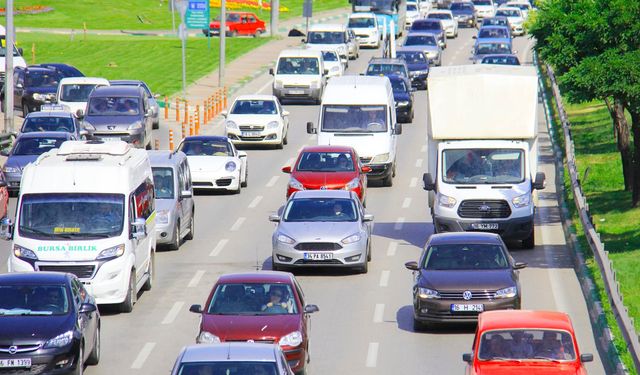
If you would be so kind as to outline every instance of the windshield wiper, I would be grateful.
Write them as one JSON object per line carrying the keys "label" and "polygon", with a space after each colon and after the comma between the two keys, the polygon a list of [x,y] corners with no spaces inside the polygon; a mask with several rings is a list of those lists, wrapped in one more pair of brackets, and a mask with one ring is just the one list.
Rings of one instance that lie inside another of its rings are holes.
{"label": "windshield wiper", "polygon": [[58,235],[56,234],[47,232],[39,230],[34,228],[20,227],[19,230],[21,231],[30,232],[30,233],[48,237],[55,237]]}
{"label": "windshield wiper", "polygon": [[560,360],[547,357],[541,356],[536,356],[532,358],[538,360],[543,360],[556,363],[560,363],[561,362]]}

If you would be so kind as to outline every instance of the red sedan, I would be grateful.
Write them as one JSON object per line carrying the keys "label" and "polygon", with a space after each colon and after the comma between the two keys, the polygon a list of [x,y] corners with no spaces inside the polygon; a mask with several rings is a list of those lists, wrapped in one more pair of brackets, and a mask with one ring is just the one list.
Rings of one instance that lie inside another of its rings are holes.
{"label": "red sedan", "polygon": [[499,310],[480,313],[472,353],[463,354],[463,359],[467,364],[466,375],[492,374],[567,375],[587,375],[583,363],[593,361],[593,354],[580,354],[571,320],[568,315],[560,312],[516,310]]}
{"label": "red sedan", "polygon": [[344,146],[310,146],[303,149],[293,166],[284,166],[281,171],[291,174],[286,194],[287,198],[295,191],[306,190],[347,190],[354,191],[365,205],[367,181],[366,173],[371,171],[371,167],[361,165],[357,154],[353,148]]}
{"label": "red sedan", "polygon": [[309,357],[308,352],[309,339],[308,334],[308,314],[319,311],[317,305],[306,305],[302,291],[293,274],[285,272],[262,271],[252,273],[230,274],[221,276],[213,288],[203,309],[200,305],[192,305],[189,311],[202,314],[199,334],[196,339],[197,343],[210,343],[246,341],[268,343],[278,343],[284,352],[289,365],[294,372],[303,373]]}
{"label": "red sedan", "polygon": [[[234,37],[240,35],[258,36],[261,34],[266,32],[265,22],[259,19],[254,13],[246,12],[228,12],[226,19],[226,36]],[[220,21],[218,19],[211,22],[209,29],[202,29],[203,33],[207,36],[220,35]]]}

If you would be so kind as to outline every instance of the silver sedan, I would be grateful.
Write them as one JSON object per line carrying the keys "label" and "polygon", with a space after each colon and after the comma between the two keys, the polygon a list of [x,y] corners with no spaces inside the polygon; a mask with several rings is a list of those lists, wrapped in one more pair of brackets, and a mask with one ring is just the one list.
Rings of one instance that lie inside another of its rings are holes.
{"label": "silver sedan", "polygon": [[291,267],[330,266],[355,268],[365,274],[368,270],[368,263],[371,258],[371,224],[374,215],[367,214],[355,193],[343,190],[307,190],[294,193],[284,207],[282,216],[275,214],[270,216],[269,220],[278,223],[272,237],[272,266],[275,271]]}

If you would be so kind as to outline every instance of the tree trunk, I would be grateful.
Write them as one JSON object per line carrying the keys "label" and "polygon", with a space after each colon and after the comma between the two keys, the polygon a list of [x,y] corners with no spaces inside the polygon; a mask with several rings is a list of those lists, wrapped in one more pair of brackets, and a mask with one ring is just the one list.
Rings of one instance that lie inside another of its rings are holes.
{"label": "tree trunk", "polygon": [[615,99],[612,108],[612,114],[615,130],[617,143],[617,147],[620,152],[625,189],[627,191],[632,191],[632,183],[634,174],[633,161],[633,153],[631,147],[629,126],[625,114],[625,107],[622,101],[618,99]]}
{"label": "tree trunk", "polygon": [[632,206],[636,208],[640,200],[640,107],[631,105],[628,110],[631,116],[632,126],[632,130],[634,137],[633,177],[632,190]]}

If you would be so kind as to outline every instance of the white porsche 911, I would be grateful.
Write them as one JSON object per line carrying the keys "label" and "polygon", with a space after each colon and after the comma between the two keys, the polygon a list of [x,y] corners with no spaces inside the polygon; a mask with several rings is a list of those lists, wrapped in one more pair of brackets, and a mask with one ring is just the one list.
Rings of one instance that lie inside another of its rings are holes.
{"label": "white porsche 911", "polygon": [[227,190],[239,193],[242,187],[246,187],[248,174],[247,163],[247,153],[237,150],[227,137],[215,136],[189,136],[182,140],[176,150],[184,152],[187,156],[194,189]]}

